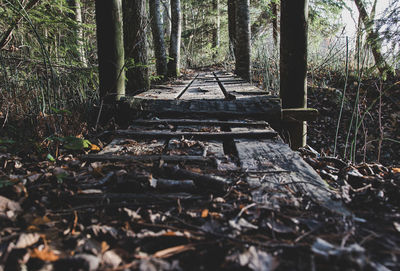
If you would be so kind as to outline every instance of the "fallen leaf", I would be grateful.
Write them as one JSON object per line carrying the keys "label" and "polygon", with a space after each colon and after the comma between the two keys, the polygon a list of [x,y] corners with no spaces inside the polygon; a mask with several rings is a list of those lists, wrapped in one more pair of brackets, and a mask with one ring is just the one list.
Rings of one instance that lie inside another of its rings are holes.
{"label": "fallen leaf", "polygon": [[57,261],[59,258],[59,256],[54,253],[54,252],[50,250],[47,247],[39,251],[38,247],[33,249],[30,254],[31,258],[37,258],[41,260],[50,262]]}
{"label": "fallen leaf", "polygon": [[90,150],[95,151],[100,151],[100,147],[98,147],[98,146],[94,144],[90,144]]}
{"label": "fallen leaf", "polygon": [[26,248],[38,242],[40,238],[40,235],[36,233],[22,233],[19,237],[16,243],[15,248]]}
{"label": "fallen leaf", "polygon": [[153,256],[157,258],[167,258],[183,252],[194,249],[194,245],[190,244],[188,245],[181,245],[165,249],[159,251],[154,254]]}
{"label": "fallen leaf", "polygon": [[400,168],[392,168],[392,172],[395,173],[400,173]]}
{"label": "fallen leaf", "polygon": [[44,217],[39,217],[35,218],[32,222],[33,225],[43,225],[48,223],[52,221],[46,216],[42,216]]}
{"label": "fallen leaf", "polygon": [[202,218],[206,218],[208,216],[209,212],[209,210],[208,209],[204,209],[201,214],[201,215]]}

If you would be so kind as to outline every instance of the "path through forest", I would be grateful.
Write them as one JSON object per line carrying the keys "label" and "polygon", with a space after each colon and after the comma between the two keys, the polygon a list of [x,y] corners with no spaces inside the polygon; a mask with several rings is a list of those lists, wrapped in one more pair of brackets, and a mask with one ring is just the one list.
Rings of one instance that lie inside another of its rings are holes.
{"label": "path through forest", "polygon": [[[1,163],[10,183],[2,182],[0,201],[0,222],[1,228],[0,267],[6,270],[89,270],[224,270],[240,269],[269,270],[305,270],[318,269],[335,270],[342,268],[381,270],[397,267],[400,224],[399,219],[400,171],[377,165],[366,165],[355,167],[337,158],[322,156],[310,148],[302,149],[303,158],[323,176],[329,176],[329,185],[296,153],[291,150],[265,120],[258,118],[272,118],[280,109],[277,99],[231,75],[220,76],[205,72],[182,84],[163,86],[132,98],[131,104],[136,110],[138,119],[130,121],[128,129],[107,130],[89,139],[93,144],[70,138],[54,139],[58,155],[55,159],[43,159],[33,156],[22,158],[8,154],[0,155]],[[73,148],[78,142],[86,144],[86,155]],[[267,110],[261,113],[257,108]]]}

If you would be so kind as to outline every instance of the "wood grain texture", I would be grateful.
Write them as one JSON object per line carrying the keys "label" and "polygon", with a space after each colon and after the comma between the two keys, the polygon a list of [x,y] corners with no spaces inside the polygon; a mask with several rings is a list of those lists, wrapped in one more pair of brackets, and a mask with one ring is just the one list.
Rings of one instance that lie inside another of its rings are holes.
{"label": "wood grain texture", "polygon": [[[349,215],[349,211],[343,207],[341,202],[332,199],[333,193],[328,186],[314,170],[295,152],[291,150],[289,146],[278,139],[269,139],[257,141],[240,139],[235,140],[241,166],[243,171],[260,171],[260,173],[252,173],[247,176],[247,180],[252,188],[257,188],[253,193],[254,201],[261,203],[266,203],[270,200],[271,192],[276,193],[282,193],[286,195],[288,199],[293,198],[298,194],[310,197],[313,201],[330,210],[345,215]],[[262,171],[271,171],[270,175]]]}

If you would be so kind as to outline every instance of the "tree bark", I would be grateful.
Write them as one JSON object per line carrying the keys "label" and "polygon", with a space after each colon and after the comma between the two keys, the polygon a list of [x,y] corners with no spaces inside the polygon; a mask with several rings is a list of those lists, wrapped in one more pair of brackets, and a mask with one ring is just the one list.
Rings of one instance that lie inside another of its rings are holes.
{"label": "tree bark", "polygon": [[160,0],[149,0],[149,4],[151,20],[152,33],[153,37],[154,50],[156,61],[156,66],[157,74],[165,78],[167,74],[167,63],[166,50],[164,36],[164,31],[162,22],[161,18],[160,5]]}
{"label": "tree bark", "polygon": [[215,23],[213,31],[213,48],[215,48],[219,47],[220,43],[220,13],[219,0],[213,0],[213,10],[215,18]]}
{"label": "tree bark", "polygon": [[237,75],[241,77],[245,80],[250,81],[251,66],[250,57],[251,49],[251,45],[250,14],[249,10],[250,8],[250,0],[236,0],[235,5],[236,10],[235,14],[236,20],[236,40],[237,38],[236,47],[236,60],[235,71]]}
{"label": "tree bark", "polygon": [[277,51],[278,45],[278,6],[276,2],[274,1],[272,2],[271,2],[272,20],[272,24],[273,38],[274,46],[276,49]]}
{"label": "tree bark", "polygon": [[169,55],[170,59],[168,63],[168,75],[171,77],[176,77],[180,76],[180,55],[181,33],[181,13],[180,0],[171,0],[171,21],[172,19],[171,32],[170,46]]}
{"label": "tree bark", "polygon": [[[280,53],[280,96],[282,100],[282,108],[307,108],[307,60],[308,4],[308,0],[281,0],[281,15],[280,32],[281,36]],[[306,122],[291,123],[288,128],[292,148],[296,149],[306,144]]]}
{"label": "tree bark", "polygon": [[235,58],[236,60],[236,50],[236,27],[235,0],[228,0],[228,23],[229,41],[229,45],[231,53]]}
{"label": "tree bark", "polygon": [[124,41],[125,56],[127,84],[126,86],[128,94],[133,94],[139,91],[146,91],[149,87],[149,73],[148,69],[147,44],[146,27],[147,29],[146,10],[146,0],[123,0]]}
{"label": "tree bark", "polygon": [[163,5],[163,20],[165,37],[168,41],[170,39],[171,33],[171,9],[170,0],[161,0]]}
{"label": "tree bark", "polygon": [[375,30],[373,25],[373,21],[368,15],[362,0],[354,0],[355,3],[359,12],[359,15],[365,27],[366,32],[367,36],[367,41],[370,46],[372,53],[374,57],[376,66],[378,69],[381,75],[385,76],[384,75],[391,70],[390,66],[386,62],[381,52],[381,46],[382,42],[379,36],[379,33]]}
{"label": "tree bark", "polygon": [[76,32],[75,37],[77,48],[77,57],[81,63],[83,67],[87,67],[87,60],[85,56],[84,39],[84,33],[82,27],[83,20],[82,17],[81,5],[80,0],[68,0],[68,4],[70,8],[73,12],[72,17],[76,23],[77,24],[75,34]]}
{"label": "tree bark", "polygon": [[99,70],[99,75],[100,95],[106,102],[114,100],[119,100],[125,96],[125,84],[124,61],[123,27],[122,17],[122,5],[121,0],[95,0],[97,34],[98,54]]}

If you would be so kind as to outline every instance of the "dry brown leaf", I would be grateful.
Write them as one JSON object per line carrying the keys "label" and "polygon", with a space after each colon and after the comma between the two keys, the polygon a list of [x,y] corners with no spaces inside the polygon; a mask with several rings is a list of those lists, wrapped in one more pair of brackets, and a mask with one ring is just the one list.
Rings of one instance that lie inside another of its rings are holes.
{"label": "dry brown leaf", "polygon": [[206,218],[208,216],[209,212],[209,210],[208,209],[204,209],[201,214],[201,215],[202,218]]}
{"label": "dry brown leaf", "polygon": [[35,218],[32,222],[32,225],[39,226],[39,225],[43,225],[51,222],[51,220],[46,216],[42,216],[44,217],[39,217]]}
{"label": "dry brown leaf", "polygon": [[153,256],[157,258],[167,258],[183,252],[194,249],[194,245],[192,244],[188,244],[190,245],[181,245],[165,249],[159,251],[154,254]]}
{"label": "dry brown leaf", "polygon": [[393,168],[392,171],[394,173],[400,173],[400,168]]}
{"label": "dry brown leaf", "polygon": [[36,233],[24,233],[20,235],[15,245],[16,248],[26,248],[36,243],[40,240],[40,235]]}
{"label": "dry brown leaf", "polygon": [[101,253],[105,253],[110,247],[107,242],[103,241],[102,240],[101,247]]}
{"label": "dry brown leaf", "polygon": [[176,236],[177,235],[176,232],[170,231],[166,232],[162,235],[165,236]]}
{"label": "dry brown leaf", "polygon": [[57,261],[59,258],[60,257],[46,247],[42,250],[37,249],[39,248],[34,248],[32,252],[31,250],[30,256],[33,258],[37,258],[41,260],[50,262]]}

